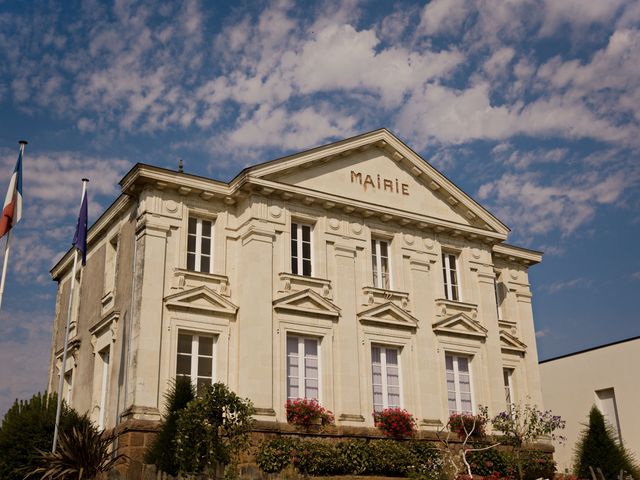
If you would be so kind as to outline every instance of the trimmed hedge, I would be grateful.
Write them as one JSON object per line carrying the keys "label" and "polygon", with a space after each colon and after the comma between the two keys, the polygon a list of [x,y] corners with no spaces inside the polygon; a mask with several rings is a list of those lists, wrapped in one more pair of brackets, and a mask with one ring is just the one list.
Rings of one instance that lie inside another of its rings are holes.
{"label": "trimmed hedge", "polygon": [[[474,475],[486,476],[490,476],[497,473],[504,478],[518,478],[518,470],[513,455],[510,451],[500,450],[494,448],[482,451],[470,452],[466,455]],[[534,480],[540,478],[553,478],[556,470],[556,465],[552,457],[548,454],[538,451],[526,451],[522,453],[524,480]]]}
{"label": "trimmed hedge", "polygon": [[269,473],[278,473],[291,464],[299,473],[317,476],[342,475],[374,475],[407,477],[434,480],[442,477],[443,463],[441,452],[429,443],[420,441],[372,440],[355,439],[335,443],[323,440],[302,440],[287,438],[281,438],[264,442],[256,455],[256,462],[263,471]]}

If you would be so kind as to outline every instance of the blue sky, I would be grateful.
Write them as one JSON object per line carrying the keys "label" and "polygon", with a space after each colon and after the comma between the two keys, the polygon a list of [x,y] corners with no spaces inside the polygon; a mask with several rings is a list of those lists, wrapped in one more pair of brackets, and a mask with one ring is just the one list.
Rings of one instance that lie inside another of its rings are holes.
{"label": "blue sky", "polygon": [[55,289],[47,271],[71,243],[83,176],[90,177],[90,219],[94,219],[118,196],[117,181],[137,161],[176,169],[178,158],[184,158],[186,172],[227,180],[245,166],[385,126],[511,227],[509,242],[547,252],[542,263],[531,270],[536,328],[541,359],[640,334],[637,300],[640,293],[640,156],[640,3],[627,0],[588,2],[581,0],[452,0],[377,2],[340,1],[280,2],[23,1],[0,1],[0,188],[5,189],[17,155],[17,140],[29,139],[24,162],[25,217],[15,230],[9,278],[0,319],[0,414],[13,400],[45,387]]}

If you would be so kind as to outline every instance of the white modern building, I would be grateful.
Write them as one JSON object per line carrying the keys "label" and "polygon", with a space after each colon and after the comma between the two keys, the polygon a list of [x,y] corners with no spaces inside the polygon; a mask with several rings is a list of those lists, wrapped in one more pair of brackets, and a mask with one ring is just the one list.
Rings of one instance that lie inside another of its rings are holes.
{"label": "white modern building", "polygon": [[[245,169],[228,183],[138,163],[121,181],[122,194],[90,228],[87,265],[78,275],[79,287],[72,306],[73,322],[70,356],[65,372],[67,400],[106,429],[118,425],[138,433],[160,418],[164,393],[171,378],[188,375],[196,386],[220,380],[255,404],[259,421],[285,422],[285,403],[288,398],[314,398],[334,412],[338,426],[373,427],[372,411],[398,405],[418,417],[421,430],[432,430],[445,423],[451,412],[473,412],[483,404],[494,414],[506,409],[508,403],[528,399],[542,404],[528,270],[541,260],[541,253],[505,244],[510,229],[384,128]],[[54,387],[59,374],[73,254],[69,251],[51,271],[58,288],[49,383]]]}
{"label": "white modern building", "polygon": [[555,442],[556,451],[555,456],[559,472],[571,472],[573,468],[575,445],[588,422],[589,412],[594,404],[600,409],[608,423],[612,426],[617,438],[636,458],[640,458],[640,413],[638,407],[638,397],[640,390],[640,378],[636,369],[640,362],[640,336],[557,357],[540,362],[542,389],[545,407],[551,409],[556,415],[560,415],[568,423],[563,434],[568,440],[562,444]]}

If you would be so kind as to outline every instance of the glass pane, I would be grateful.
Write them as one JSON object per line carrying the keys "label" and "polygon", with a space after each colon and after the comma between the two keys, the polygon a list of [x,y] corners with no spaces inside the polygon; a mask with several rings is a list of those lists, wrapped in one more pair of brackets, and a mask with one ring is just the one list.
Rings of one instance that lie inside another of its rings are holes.
{"label": "glass pane", "polygon": [[452,295],[451,300],[457,301],[458,299],[459,301],[458,288],[457,286],[456,286],[452,286]]}
{"label": "glass pane", "polygon": [[196,244],[196,237],[192,235],[188,235],[188,241],[187,248],[188,252],[195,252]]}
{"label": "glass pane", "polygon": [[305,259],[304,261],[303,259],[303,270],[302,274],[305,276],[311,276],[311,262],[309,259]]}
{"label": "glass pane", "polygon": [[469,372],[468,367],[468,358],[464,357],[458,357],[458,371],[461,372],[467,373]]}
{"label": "glass pane", "polygon": [[292,240],[294,240],[298,238],[298,225],[294,223],[292,223],[291,236]]}
{"label": "glass pane", "polygon": [[313,339],[306,339],[304,340],[305,352],[305,356],[317,356],[318,352],[318,344],[317,340]]}
{"label": "glass pane", "polygon": [[200,272],[210,272],[210,258],[211,257],[202,255],[200,259]]}
{"label": "glass pane", "polygon": [[177,357],[176,374],[180,375],[191,376],[191,357],[187,355],[179,354]]}
{"label": "glass pane", "polygon": [[211,237],[212,223],[211,221],[202,220],[202,236],[205,237]]}
{"label": "glass pane", "polygon": [[310,243],[303,242],[302,245],[302,257],[305,259],[310,259],[311,257],[311,247]]}
{"label": "glass pane", "polygon": [[178,353],[192,353],[192,335],[180,333],[178,337]]}
{"label": "glass pane", "polygon": [[198,357],[198,376],[212,378],[212,359],[205,357]]}
{"label": "glass pane", "polygon": [[293,274],[298,274],[298,260],[296,256],[292,256],[291,266],[291,270]]}
{"label": "glass pane", "polygon": [[398,350],[394,349],[386,349],[386,361],[387,365],[398,365]]}
{"label": "glass pane", "polygon": [[388,257],[388,246],[387,242],[381,241],[379,241],[380,247],[380,255],[384,258]]}
{"label": "glass pane", "polygon": [[287,336],[287,354],[296,354],[297,356],[298,350],[298,338],[289,336],[288,338]]}
{"label": "glass pane", "polygon": [[195,235],[196,233],[197,223],[197,219],[190,217],[188,221],[188,234]]}
{"label": "glass pane", "polygon": [[195,270],[195,254],[193,253],[188,253],[187,260],[187,269],[192,271]]}
{"label": "glass pane", "polygon": [[303,242],[310,242],[310,233],[311,229],[310,226],[306,225],[303,225],[302,228],[302,238]]}
{"label": "glass pane", "polygon": [[316,388],[311,387],[307,386],[305,390],[305,398],[310,399],[317,399],[318,397],[318,389]]}
{"label": "glass pane", "polygon": [[204,355],[208,356],[212,356],[213,341],[213,337],[203,336],[199,336],[199,349],[198,353],[200,356]]}
{"label": "glass pane", "polygon": [[453,371],[453,357],[449,355],[448,354],[445,358],[446,365],[446,369],[452,371]]}
{"label": "glass pane", "polygon": [[372,362],[377,363],[379,364],[381,361],[381,351],[380,347],[374,347],[376,346],[372,347]]}
{"label": "glass pane", "polygon": [[197,381],[197,394],[199,395],[203,393],[204,389],[207,385],[211,385],[211,379],[203,378],[198,378]]}
{"label": "glass pane", "polygon": [[210,255],[211,249],[211,239],[209,238],[203,238],[201,244],[201,253],[206,255]]}

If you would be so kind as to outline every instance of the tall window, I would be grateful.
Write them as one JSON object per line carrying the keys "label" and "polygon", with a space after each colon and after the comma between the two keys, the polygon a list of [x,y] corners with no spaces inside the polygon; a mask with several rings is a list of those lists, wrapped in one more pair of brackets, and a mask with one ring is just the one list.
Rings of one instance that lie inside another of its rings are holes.
{"label": "tall window", "polygon": [[380,411],[387,408],[400,408],[400,384],[399,351],[397,348],[378,346],[372,346],[371,352],[372,360],[372,378],[374,411]]}
{"label": "tall window", "polygon": [[618,442],[621,442],[621,433],[614,388],[608,388],[606,389],[595,391],[598,401],[598,407],[608,423],[612,426]]}
{"label": "tall window", "polygon": [[512,380],[513,370],[505,368],[503,371],[503,376],[505,395],[506,406],[508,411],[511,411],[512,405],[514,402],[513,389],[512,384]]}
{"label": "tall window", "polygon": [[445,358],[446,362],[446,378],[448,398],[448,406],[450,414],[457,413],[466,413],[473,414],[471,387],[471,380],[469,368],[469,357],[451,355],[447,354]]}
{"label": "tall window", "polygon": [[63,381],[64,387],[63,391],[64,399],[70,407],[72,403],[73,374],[73,369],[64,374],[64,383]]}
{"label": "tall window", "polygon": [[98,427],[101,430],[105,428],[106,413],[108,396],[109,376],[110,352],[110,348],[108,347],[99,352],[98,356],[101,363],[101,386],[100,395]]}
{"label": "tall window", "polygon": [[287,336],[287,399],[303,398],[312,399],[319,399],[319,344],[318,339],[305,337],[291,336]]}
{"label": "tall window", "polygon": [[383,240],[373,239],[371,240],[372,260],[372,266],[374,287],[384,289],[390,289],[391,287],[390,283],[389,262],[389,243]]}
{"label": "tall window", "polygon": [[497,312],[497,316],[498,320],[503,320],[502,306],[505,296],[504,291],[504,287],[502,283],[498,282],[497,277],[494,280],[494,291],[495,295]]}
{"label": "tall window", "polygon": [[192,382],[196,387],[198,394],[202,391],[203,387],[213,383],[214,369],[214,357],[213,353],[214,337],[209,335],[202,335],[179,332],[178,341],[176,371],[176,375],[190,378]]}
{"label": "tall window", "polygon": [[447,253],[442,252],[442,256],[444,287],[445,299],[456,301],[460,299],[459,292],[459,282],[458,273],[457,258],[455,254]]}
{"label": "tall window", "polygon": [[307,225],[292,223],[291,230],[291,270],[293,274],[308,276],[311,276],[312,272],[311,267],[311,227]]}
{"label": "tall window", "polygon": [[213,262],[212,221],[189,217],[188,224],[187,255],[187,269],[193,271],[209,273],[213,273]]}

